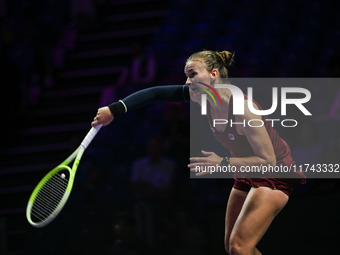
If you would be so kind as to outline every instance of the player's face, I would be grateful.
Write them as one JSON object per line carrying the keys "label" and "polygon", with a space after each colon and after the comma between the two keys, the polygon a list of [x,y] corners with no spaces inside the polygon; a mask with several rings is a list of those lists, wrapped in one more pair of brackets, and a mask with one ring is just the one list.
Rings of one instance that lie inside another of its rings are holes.
{"label": "player's face", "polygon": [[208,84],[210,84],[210,80],[213,76],[212,73],[208,72],[205,66],[201,61],[197,60],[192,60],[194,61],[189,61],[186,65],[184,71],[187,77],[186,84],[194,94],[195,96],[199,96],[202,92],[203,91],[198,88],[205,88],[203,85],[199,84],[198,80],[199,81]]}

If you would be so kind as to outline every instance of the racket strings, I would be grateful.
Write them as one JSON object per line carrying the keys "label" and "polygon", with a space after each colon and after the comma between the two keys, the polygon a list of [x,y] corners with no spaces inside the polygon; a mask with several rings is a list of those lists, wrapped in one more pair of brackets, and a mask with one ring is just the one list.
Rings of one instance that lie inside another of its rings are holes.
{"label": "racket strings", "polygon": [[57,210],[60,203],[66,191],[68,183],[68,179],[66,178],[64,174],[58,173],[54,175],[43,184],[39,192],[36,197],[35,201],[34,201],[31,213],[35,218],[35,219],[32,218],[33,221],[43,221],[49,217]]}

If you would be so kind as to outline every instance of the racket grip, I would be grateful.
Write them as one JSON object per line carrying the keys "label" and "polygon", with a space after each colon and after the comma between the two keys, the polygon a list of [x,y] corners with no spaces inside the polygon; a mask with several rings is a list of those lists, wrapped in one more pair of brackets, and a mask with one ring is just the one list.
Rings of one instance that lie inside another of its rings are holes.
{"label": "racket grip", "polygon": [[103,125],[99,125],[97,126],[91,128],[91,129],[85,137],[82,142],[81,145],[84,149],[86,149],[98,132],[102,126]]}

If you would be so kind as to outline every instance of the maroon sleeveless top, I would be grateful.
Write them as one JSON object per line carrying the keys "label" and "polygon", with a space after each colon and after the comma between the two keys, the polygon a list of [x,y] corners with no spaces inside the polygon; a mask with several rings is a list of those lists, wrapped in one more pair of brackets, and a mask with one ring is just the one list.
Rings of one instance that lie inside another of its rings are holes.
{"label": "maroon sleeveless top", "polygon": [[[236,125],[244,125],[242,124],[236,124],[230,125],[231,119],[235,124],[235,117],[233,114],[233,109],[232,96],[230,99],[228,117],[228,121],[226,129],[221,133],[211,126],[212,121],[210,107],[209,102],[207,105],[207,116],[214,136],[221,144],[229,149],[232,157],[247,157],[256,155],[253,150],[245,135],[239,135],[236,130]],[[272,143],[276,157],[276,165],[287,165],[285,166],[295,165],[295,162],[291,156],[291,151],[289,145],[281,138],[279,136],[272,126],[272,121],[266,121],[268,118],[268,116],[262,116],[262,120]],[[296,171],[296,178],[305,178],[304,174],[299,171]],[[279,177],[275,174],[268,174],[265,176],[277,177]],[[260,110],[263,110],[257,102],[253,100]],[[244,95],[244,98],[247,99],[247,95]],[[245,175],[243,175],[243,177],[248,177]]]}

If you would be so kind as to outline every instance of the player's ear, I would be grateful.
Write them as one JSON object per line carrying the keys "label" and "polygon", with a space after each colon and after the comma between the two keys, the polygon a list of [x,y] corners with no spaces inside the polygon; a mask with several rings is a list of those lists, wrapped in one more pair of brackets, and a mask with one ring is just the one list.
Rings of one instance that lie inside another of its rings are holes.
{"label": "player's ear", "polygon": [[219,71],[217,69],[213,69],[210,74],[211,78],[214,78],[215,79],[219,77]]}

